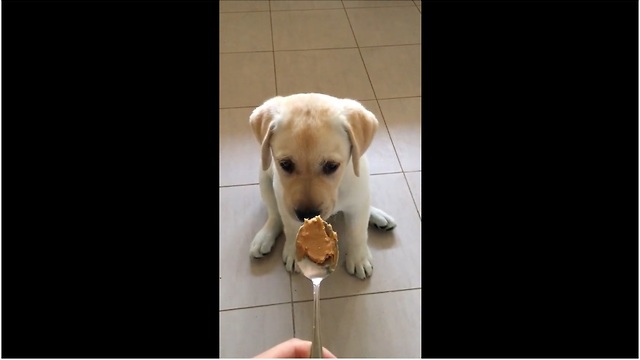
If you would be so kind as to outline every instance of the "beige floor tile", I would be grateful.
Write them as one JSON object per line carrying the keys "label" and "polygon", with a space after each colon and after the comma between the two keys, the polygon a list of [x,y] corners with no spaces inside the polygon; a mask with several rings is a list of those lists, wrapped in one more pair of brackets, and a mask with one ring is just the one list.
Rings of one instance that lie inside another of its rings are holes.
{"label": "beige floor tile", "polygon": [[254,108],[250,108],[228,109],[220,109],[219,113],[220,125],[219,123],[220,138],[219,157],[220,161],[219,168],[219,186],[254,184],[258,184],[260,164],[260,145],[252,132],[249,122],[249,117]]}
{"label": "beige floor tile", "polygon": [[277,305],[219,312],[220,324],[220,354],[220,358],[251,358],[276,345],[293,337],[293,324],[291,303]]}
{"label": "beige floor tile", "polygon": [[275,95],[275,78],[273,60],[273,55],[270,51],[266,53],[247,53],[225,54],[220,54],[220,73],[219,86],[220,108],[258,106]]}
{"label": "beige floor tile", "polygon": [[221,0],[219,10],[221,12],[234,12],[257,11],[269,11],[269,0]]}
{"label": "beige floor tile", "polygon": [[414,5],[406,7],[378,8],[369,8],[347,9],[348,16],[359,47],[389,45],[416,44],[421,44],[421,15]]}
{"label": "beige floor tile", "polygon": [[378,100],[387,124],[389,128],[389,132],[404,171],[421,171],[421,97],[405,98],[398,99]]}
{"label": "beige floor tile", "polygon": [[[339,358],[421,358],[421,289],[404,291],[366,295],[327,300],[321,300],[320,305],[321,322],[320,327],[323,346],[328,349]],[[303,339],[312,339],[312,329],[313,302],[294,303],[294,316],[296,336]]]}
{"label": "beige floor tile", "polygon": [[357,100],[368,100],[375,99],[367,74],[357,49],[338,49],[332,50],[282,51],[275,53],[278,95],[287,95],[305,92],[318,92],[342,98],[351,98]]}
{"label": "beige floor tile", "polygon": [[295,50],[341,48],[356,47],[356,43],[346,15],[343,9],[325,10],[293,11],[274,12],[271,14],[273,23],[273,41],[275,50]]}
{"label": "beige floor tile", "polygon": [[421,14],[421,5],[416,6],[418,7],[418,9],[420,12]]}
{"label": "beige floor tile", "polygon": [[220,257],[219,270],[220,310],[281,303],[291,301],[290,278],[284,267],[282,260],[283,239],[278,239],[270,254],[260,259],[252,259],[249,254],[250,244],[254,236],[262,227],[267,218],[266,209],[261,200],[259,188],[257,185],[220,188],[219,219],[220,223],[219,238]]}
{"label": "beige floor tile", "polygon": [[374,88],[377,99],[418,96],[421,96],[421,45],[405,45],[403,46],[391,46],[367,48],[362,48],[361,51],[366,67],[368,73]]}
{"label": "beige floor tile", "polygon": [[410,0],[392,0],[388,1],[376,0],[344,0],[343,2],[345,8],[360,8],[383,7],[390,7],[407,6],[411,6],[415,4]]}
{"label": "beige floor tile", "polygon": [[366,152],[369,163],[369,168],[370,174],[375,174],[399,172],[402,171],[384,120],[376,100],[369,100],[367,101],[361,101],[361,104],[375,115],[379,122],[379,128],[370,147]]}
{"label": "beige floor tile", "polygon": [[418,212],[421,217],[421,171],[419,172],[411,172],[405,173],[414,201],[415,201]]}
{"label": "beige floor tile", "polygon": [[219,17],[220,19],[220,53],[235,52],[262,51],[272,51],[271,29],[270,16],[269,12],[239,12],[235,13],[221,13]]}
{"label": "beige floor tile", "polygon": [[421,0],[413,0],[414,2],[417,6],[421,6],[422,4],[421,5]]}
{"label": "beige floor tile", "polygon": [[302,1],[298,0],[271,0],[271,11],[292,10],[305,10],[328,9],[342,9],[343,7],[341,0],[306,0]]}
{"label": "beige floor tile", "polygon": [[[414,203],[406,181],[403,174],[372,175],[370,181],[372,204],[386,212],[396,220],[397,226],[394,230],[386,232],[370,227],[368,243],[373,257],[374,275],[366,280],[360,280],[346,272],[344,264],[345,256],[341,253],[339,257],[339,266],[331,276],[323,281],[321,297],[326,298],[386,291],[421,288],[421,222],[416,212]],[[300,274],[293,274],[292,278],[293,300],[312,300],[312,287],[310,281]],[[339,215],[329,219],[340,239],[340,234],[344,232],[345,225],[343,216]],[[344,250],[349,239],[341,239],[340,249]]]}

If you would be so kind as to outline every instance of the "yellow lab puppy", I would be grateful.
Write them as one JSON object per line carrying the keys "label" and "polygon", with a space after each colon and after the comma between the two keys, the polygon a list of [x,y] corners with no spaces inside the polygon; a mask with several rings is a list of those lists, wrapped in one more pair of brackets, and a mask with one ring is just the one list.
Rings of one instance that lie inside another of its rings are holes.
{"label": "yellow lab puppy", "polygon": [[261,148],[262,167],[259,178],[261,193],[268,210],[268,219],[251,243],[250,254],[257,259],[270,252],[276,238],[283,230],[286,238],[283,253],[283,260],[288,271],[299,271],[295,265],[295,241],[297,232],[304,219],[319,215],[326,219],[340,211],[344,212],[346,231],[339,237],[346,240],[346,268],[349,273],[364,279],[372,274],[372,257],[367,244],[369,222],[379,228],[390,230],[396,226],[395,221],[380,209],[370,206],[369,179],[368,163],[364,154],[371,143],[379,123],[373,114],[356,101],[347,99],[340,99],[326,95],[309,93],[273,98],[254,110],[250,117],[250,123]]}

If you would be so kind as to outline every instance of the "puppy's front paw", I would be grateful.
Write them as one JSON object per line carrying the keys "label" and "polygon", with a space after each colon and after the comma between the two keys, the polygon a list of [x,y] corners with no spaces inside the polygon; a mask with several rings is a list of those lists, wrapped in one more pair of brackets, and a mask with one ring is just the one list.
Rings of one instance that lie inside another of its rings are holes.
{"label": "puppy's front paw", "polygon": [[274,245],[275,241],[277,235],[274,236],[271,232],[262,228],[256,235],[251,243],[250,248],[250,255],[255,258],[260,258],[269,253]]}
{"label": "puppy's front paw", "polygon": [[371,276],[373,271],[372,258],[369,248],[365,245],[366,246],[359,246],[355,248],[350,250],[346,255],[346,268],[348,273],[357,277],[363,280],[367,277]]}
{"label": "puppy's front paw", "polygon": [[282,256],[285,267],[288,272],[292,272],[299,273],[300,271],[296,265],[295,258],[296,253],[295,244],[294,240],[291,245],[286,241],[284,247]]}
{"label": "puppy's front paw", "polygon": [[374,207],[371,207],[369,223],[379,229],[388,231],[394,229],[397,225],[394,219],[383,211]]}

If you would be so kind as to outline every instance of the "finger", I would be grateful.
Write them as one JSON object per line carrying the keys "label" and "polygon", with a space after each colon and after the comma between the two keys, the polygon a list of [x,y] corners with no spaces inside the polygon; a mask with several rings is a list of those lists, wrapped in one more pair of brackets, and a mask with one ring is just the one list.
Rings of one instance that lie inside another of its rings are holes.
{"label": "finger", "polygon": [[327,349],[323,347],[323,358],[337,358],[336,356]]}
{"label": "finger", "polygon": [[[309,358],[310,354],[311,342],[295,338],[291,339],[279,344],[257,356],[254,358]],[[330,351],[323,347],[323,358],[337,358]]]}
{"label": "finger", "polygon": [[[297,339],[294,340],[299,340],[295,343],[296,349],[296,358],[309,358],[311,354],[311,341],[308,341]],[[323,358],[336,358],[336,356],[327,349],[323,347]]]}
{"label": "finger", "polygon": [[303,349],[307,348],[307,354],[311,343],[306,341],[301,340],[296,338],[291,339],[277,345],[257,356],[254,358],[299,358],[301,353]]}

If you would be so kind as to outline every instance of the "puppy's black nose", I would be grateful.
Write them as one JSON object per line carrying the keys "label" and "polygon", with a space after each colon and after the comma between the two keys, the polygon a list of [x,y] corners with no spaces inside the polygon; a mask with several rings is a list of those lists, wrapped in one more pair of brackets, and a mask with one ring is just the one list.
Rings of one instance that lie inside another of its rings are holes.
{"label": "puppy's black nose", "polygon": [[305,218],[308,219],[314,218],[316,216],[320,215],[320,211],[316,209],[295,209],[295,213],[298,219],[303,222]]}

